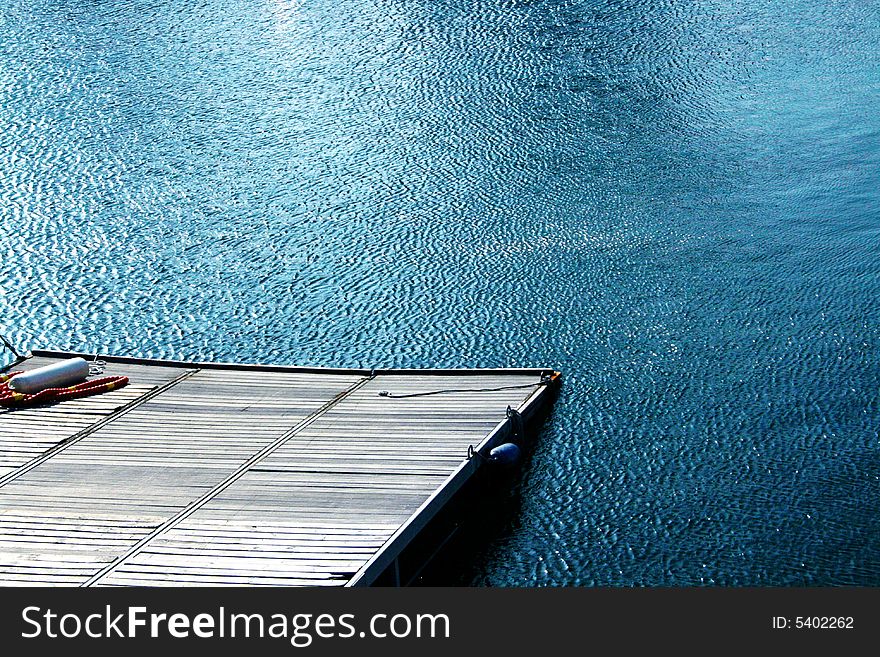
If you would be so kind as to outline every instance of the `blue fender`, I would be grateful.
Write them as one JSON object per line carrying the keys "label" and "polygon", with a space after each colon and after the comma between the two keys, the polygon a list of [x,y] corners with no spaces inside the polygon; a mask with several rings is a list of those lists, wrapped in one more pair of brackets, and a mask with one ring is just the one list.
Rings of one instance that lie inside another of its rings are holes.
{"label": "blue fender", "polygon": [[489,453],[488,459],[490,463],[506,466],[510,466],[514,465],[520,460],[521,452],[520,448],[516,444],[510,443],[504,443],[492,449]]}

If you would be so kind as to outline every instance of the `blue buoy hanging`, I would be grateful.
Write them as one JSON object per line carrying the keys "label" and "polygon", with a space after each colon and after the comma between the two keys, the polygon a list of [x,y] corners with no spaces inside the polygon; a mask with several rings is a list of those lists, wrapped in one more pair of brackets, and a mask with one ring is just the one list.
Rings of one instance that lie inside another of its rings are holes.
{"label": "blue buoy hanging", "polygon": [[511,466],[516,464],[520,460],[521,450],[516,444],[510,443],[504,443],[492,449],[489,453],[489,462],[495,464],[505,466]]}

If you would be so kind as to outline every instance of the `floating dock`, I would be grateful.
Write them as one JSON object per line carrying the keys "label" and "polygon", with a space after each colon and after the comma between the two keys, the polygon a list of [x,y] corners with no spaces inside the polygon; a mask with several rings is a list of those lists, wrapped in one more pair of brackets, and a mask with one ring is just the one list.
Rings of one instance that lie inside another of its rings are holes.
{"label": "floating dock", "polygon": [[[95,586],[357,586],[408,583],[421,567],[400,568],[401,559],[438,514],[486,462],[485,456],[549,404],[559,376],[549,369],[443,370],[356,370],[177,362],[101,356],[107,367],[102,376],[122,375],[131,379],[127,388],[38,408],[0,410],[0,585]],[[39,351],[13,369],[28,370],[82,354]]]}

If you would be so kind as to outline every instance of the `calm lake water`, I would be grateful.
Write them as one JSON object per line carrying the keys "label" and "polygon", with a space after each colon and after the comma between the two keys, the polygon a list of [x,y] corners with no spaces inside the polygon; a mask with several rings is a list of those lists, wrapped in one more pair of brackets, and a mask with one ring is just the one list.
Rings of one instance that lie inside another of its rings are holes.
{"label": "calm lake water", "polygon": [[493,527],[447,574],[444,583],[495,585],[880,584],[880,8],[875,2],[778,1],[354,0],[1,0],[0,20],[0,328],[21,345],[154,357],[359,367],[552,366],[565,372],[565,387],[523,473],[501,498]]}

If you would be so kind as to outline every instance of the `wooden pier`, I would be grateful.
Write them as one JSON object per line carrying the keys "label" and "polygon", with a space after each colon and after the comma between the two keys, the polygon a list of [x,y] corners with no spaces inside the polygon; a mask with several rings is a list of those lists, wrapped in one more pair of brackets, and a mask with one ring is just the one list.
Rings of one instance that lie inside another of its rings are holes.
{"label": "wooden pier", "polygon": [[[491,447],[505,441],[523,418],[527,422],[550,402],[557,382],[551,369],[447,370],[354,370],[171,362],[101,356],[108,374],[129,376],[129,386],[96,396],[32,409],[0,410],[0,585],[94,586],[159,585],[182,586],[361,586],[377,583],[406,584],[415,570],[402,573],[399,561],[435,517],[482,466]],[[79,354],[37,352],[13,369],[31,369]]]}

